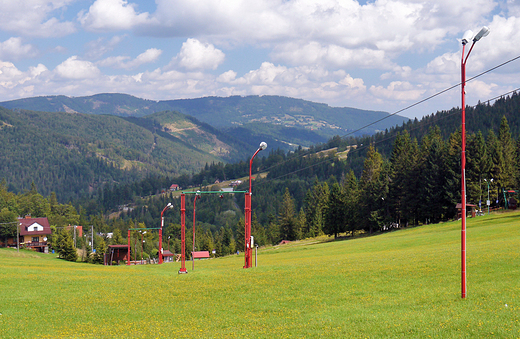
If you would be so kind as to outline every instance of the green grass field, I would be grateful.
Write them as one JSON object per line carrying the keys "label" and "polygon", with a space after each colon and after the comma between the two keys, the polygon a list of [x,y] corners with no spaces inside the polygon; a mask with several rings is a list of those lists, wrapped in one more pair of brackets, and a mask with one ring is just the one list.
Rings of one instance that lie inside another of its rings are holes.
{"label": "green grass field", "polygon": [[0,338],[314,338],[318,337],[361,338],[520,338],[520,213],[515,212],[468,219],[467,246],[467,299],[460,299],[460,221],[406,229],[371,237],[332,242],[305,241],[259,250],[257,268],[243,269],[243,255],[195,262],[195,271],[191,272],[191,263],[187,263],[188,275],[178,275],[180,263],[157,265],[107,267],[61,261],[53,256],[0,248]]}

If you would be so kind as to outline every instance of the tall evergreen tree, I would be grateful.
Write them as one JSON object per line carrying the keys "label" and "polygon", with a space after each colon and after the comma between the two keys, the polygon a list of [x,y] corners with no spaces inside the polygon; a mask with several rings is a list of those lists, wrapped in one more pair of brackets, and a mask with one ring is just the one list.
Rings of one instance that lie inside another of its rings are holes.
{"label": "tall evergreen tree", "polygon": [[392,221],[401,224],[407,224],[414,221],[414,215],[417,205],[416,193],[417,187],[417,178],[416,174],[418,166],[418,149],[416,140],[412,141],[407,131],[401,135],[397,135],[392,152],[390,160],[391,166],[388,198],[389,202],[390,214]]}
{"label": "tall evergreen tree", "polygon": [[345,216],[346,209],[346,205],[345,198],[339,183],[335,182],[331,187],[329,195],[328,203],[325,214],[324,233],[328,235],[333,235],[336,239],[338,236],[338,234],[346,231],[346,214]]}
{"label": "tall evergreen tree", "polygon": [[514,185],[516,180],[515,169],[515,144],[512,138],[509,125],[505,116],[503,116],[501,122],[498,139],[501,146],[503,157],[503,164],[502,166],[503,170],[501,179],[501,183],[502,187],[506,189],[510,188]]}
{"label": "tall evergreen tree", "polygon": [[295,240],[296,238],[295,229],[296,225],[295,208],[294,200],[291,196],[288,188],[286,188],[283,197],[282,203],[280,207],[279,216],[280,234],[283,240]]}
{"label": "tall evergreen tree", "polygon": [[381,155],[376,150],[372,143],[369,147],[365,161],[363,171],[359,185],[361,191],[360,196],[360,201],[359,205],[360,215],[359,221],[362,229],[371,233],[380,228],[383,218],[382,201],[385,194],[384,189],[384,184],[381,180],[381,172],[383,168],[383,160]]}
{"label": "tall evergreen tree", "polygon": [[354,237],[355,231],[359,229],[358,224],[359,213],[358,209],[359,203],[359,195],[358,184],[357,180],[353,171],[351,170],[346,176],[344,180],[342,190],[344,195],[345,203],[345,209],[344,213],[345,221],[345,231],[350,232]]}
{"label": "tall evergreen tree", "polygon": [[444,170],[446,166],[444,156],[445,155],[444,144],[441,137],[439,127],[431,128],[429,133],[423,140],[421,147],[421,168],[420,187],[418,197],[421,201],[422,207],[420,210],[419,218],[425,223],[436,222],[442,219],[445,203],[445,181]]}
{"label": "tall evergreen tree", "polygon": [[73,239],[70,233],[67,229],[60,229],[61,236],[59,239],[60,242],[58,251],[59,257],[68,261],[72,261],[74,262],[78,260],[76,248],[74,246]]}
{"label": "tall evergreen tree", "polygon": [[304,207],[307,223],[307,227],[303,231],[305,237],[314,237],[319,235],[323,232],[324,217],[325,209],[328,203],[327,201],[329,196],[329,185],[325,182],[320,183],[316,177],[312,188],[307,191],[305,198]]}
{"label": "tall evergreen tree", "polygon": [[[493,130],[490,130],[488,135],[487,142],[487,149],[489,150],[491,167],[490,175],[494,180],[490,187],[491,197],[497,197],[497,200],[500,196],[500,190],[503,186],[505,181],[504,176],[504,160],[502,146]],[[491,199],[492,201],[495,199]]]}
{"label": "tall evergreen tree", "polygon": [[472,202],[481,201],[484,192],[483,189],[484,179],[489,180],[489,173],[491,169],[491,160],[488,154],[486,143],[481,130],[476,134],[470,134],[467,139],[466,158],[467,160],[466,165],[467,195],[467,199]]}

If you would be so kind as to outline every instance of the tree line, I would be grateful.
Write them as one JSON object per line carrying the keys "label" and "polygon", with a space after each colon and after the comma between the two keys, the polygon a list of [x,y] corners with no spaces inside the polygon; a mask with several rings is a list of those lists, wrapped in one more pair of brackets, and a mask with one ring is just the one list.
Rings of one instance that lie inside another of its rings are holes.
{"label": "tree line", "polygon": [[[368,233],[387,230],[393,227],[437,222],[457,218],[456,204],[460,202],[460,178],[461,130],[453,124],[441,129],[437,123],[448,121],[456,111],[423,118],[430,125],[424,134],[419,134],[427,128],[420,122],[414,121],[370,137],[358,138],[334,137],[327,142],[307,149],[299,148],[291,152],[272,150],[262,157],[260,153],[253,163],[253,172],[268,172],[265,178],[255,180],[253,186],[253,212],[252,233],[258,245],[275,244],[282,240],[295,240],[324,234],[337,236],[344,234]],[[211,183],[217,179],[222,180],[248,176],[249,162],[243,161],[234,164],[212,163],[196,174],[173,177],[155,176],[131,183],[119,185],[108,185],[72,203],[79,212],[80,223],[93,226],[99,234],[113,233],[117,235],[105,243],[127,243],[127,233],[129,228],[152,228],[160,225],[160,212],[169,201],[175,206],[167,212],[164,236],[173,252],[180,253],[180,200],[172,193],[159,194],[174,182],[183,187],[191,186],[211,190]],[[483,125],[468,128],[466,152],[467,202],[475,204],[487,200],[488,182],[492,207],[503,206],[505,197],[501,190],[519,187],[520,143],[517,123],[511,128],[506,114],[497,120],[494,108],[501,112],[518,110],[519,97],[515,94],[510,98],[499,100],[494,106],[480,105],[472,110],[493,118],[479,118]],[[206,195],[196,204],[196,249],[201,250],[216,250],[216,256],[242,251],[244,244],[244,195],[236,193],[222,196]],[[187,196],[187,257],[191,251],[192,237],[193,196]],[[149,248],[143,250],[150,256],[157,255],[156,232],[150,232]],[[247,183],[243,183],[237,190],[248,190]],[[346,158],[340,155],[350,149]]]}

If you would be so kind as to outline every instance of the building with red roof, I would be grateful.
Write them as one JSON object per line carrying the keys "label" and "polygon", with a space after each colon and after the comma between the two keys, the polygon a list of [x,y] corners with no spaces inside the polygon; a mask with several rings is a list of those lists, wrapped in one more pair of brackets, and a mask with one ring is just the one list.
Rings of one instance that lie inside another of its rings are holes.
{"label": "building with red roof", "polygon": [[19,218],[19,234],[20,244],[27,248],[35,250],[39,252],[48,253],[48,241],[52,233],[47,217],[39,218],[35,218],[27,217],[25,218]]}

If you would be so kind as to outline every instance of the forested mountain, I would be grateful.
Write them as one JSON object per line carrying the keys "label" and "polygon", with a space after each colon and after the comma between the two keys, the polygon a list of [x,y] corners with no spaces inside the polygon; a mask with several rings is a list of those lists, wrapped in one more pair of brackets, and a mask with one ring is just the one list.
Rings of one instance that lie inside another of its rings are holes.
{"label": "forested mountain", "polygon": [[[253,161],[253,173],[264,172],[263,176],[253,182],[253,234],[257,243],[261,245],[325,234],[331,235],[369,233],[400,227],[430,223],[457,218],[456,204],[460,201],[460,159],[461,151],[460,110],[445,111],[393,128],[370,137],[356,138],[332,137],[328,142],[289,152],[270,148]],[[248,177],[250,152],[240,162],[230,163],[216,161],[207,163],[200,172],[170,177],[155,175],[131,182],[113,182],[73,202],[82,223],[92,225],[99,232],[116,232],[110,243],[128,243],[124,236],[131,227],[158,227],[162,209],[170,202],[175,208],[167,213],[164,236],[172,238],[172,248],[179,252],[180,202],[175,193],[155,194],[174,182],[184,188],[194,186],[202,190],[214,190],[211,184],[216,181]],[[503,191],[520,188],[520,153],[519,124],[520,96],[514,94],[490,105],[484,104],[467,109],[468,126],[466,156],[467,202],[476,205],[487,200],[488,186],[492,208],[511,206],[511,195]],[[222,196],[205,194],[197,202],[196,247],[203,250],[216,250],[219,256],[243,249],[244,227],[244,194],[236,193]],[[175,114],[158,113],[134,123],[136,136],[143,125],[148,132],[155,130],[173,137],[183,129]],[[1,111],[1,135],[8,135],[9,145],[20,140],[20,149],[31,149],[24,137],[30,132],[14,133],[22,122],[10,116],[11,111]],[[19,214],[22,209],[23,195],[16,199],[7,192],[11,183],[7,180],[0,198],[0,209],[6,215]],[[78,132],[57,141],[44,151],[62,153],[64,149],[81,150],[74,140],[87,137]],[[193,195],[188,195],[186,205],[187,227],[191,228],[193,209]],[[135,120],[109,117],[117,127]],[[57,122],[59,116],[46,113],[53,118],[55,131],[61,131],[63,122]],[[36,176],[34,192],[47,182]],[[21,112],[24,121],[30,121],[35,112]],[[28,211],[33,214],[46,213],[42,208]],[[248,184],[245,180],[237,189],[246,190]],[[35,153],[36,164],[43,164],[39,154]],[[102,117],[84,116],[94,122]],[[90,150],[93,161],[101,158]],[[187,231],[187,241],[191,242],[191,230]],[[36,133],[30,140],[37,140],[41,135]],[[194,136],[184,131],[186,140]],[[114,139],[123,138],[114,131]],[[128,141],[141,145],[138,139]],[[34,123],[29,130],[38,130]]]}
{"label": "forested mountain", "polygon": [[52,191],[56,192],[61,202],[75,199],[82,194],[86,194],[106,184],[128,183],[152,175],[175,175],[197,172],[207,163],[225,161],[238,161],[251,151],[252,147],[190,117],[174,112],[161,112],[142,118],[125,118],[107,115],[74,114],[57,112],[40,112],[24,110],[8,110],[0,107],[0,177],[6,180],[11,191],[18,192],[30,188],[32,182],[37,184],[39,192],[47,196]]}
{"label": "forested mountain", "polygon": [[[146,100],[123,94],[99,94],[86,97],[53,96],[29,98],[3,102],[0,105],[10,109],[18,108],[39,111],[100,114],[108,114],[126,117],[141,117],[163,111],[177,111],[191,116],[214,127],[243,135],[254,134],[261,138],[271,138],[271,144],[276,141],[285,143],[308,146],[317,142],[323,142],[335,135],[344,135],[382,118],[388,118],[357,133],[357,135],[369,135],[402,123],[409,119],[398,116],[390,116],[386,112],[362,110],[348,107],[340,108],[298,99],[278,96],[259,96],[207,97],[203,98],[159,101]],[[293,127],[288,130],[280,127]]]}
{"label": "forested mountain", "polygon": [[[442,112],[368,138],[332,138],[326,143],[288,153],[270,149],[266,157],[254,159],[253,173],[265,171],[267,176],[253,182],[253,234],[260,244],[275,243],[282,239],[294,240],[315,235],[381,231],[397,226],[414,225],[452,219],[457,216],[456,204],[460,201],[460,109]],[[520,188],[520,149],[518,120],[514,116],[519,114],[520,97],[515,94],[492,105],[481,105],[468,109],[469,118],[479,112],[477,119],[482,125],[470,124],[467,135],[467,202],[477,205],[482,201],[484,211],[488,184],[492,208],[505,207],[509,196],[501,190]],[[119,215],[122,220],[137,220],[148,225],[158,225],[161,209],[169,202],[173,202],[175,212],[180,209],[179,200],[172,195],[163,195],[130,201],[116,198],[131,196],[133,191],[143,191],[151,194],[156,187],[164,187],[166,183],[160,178],[150,178],[142,182],[116,187],[91,201],[87,214],[109,213],[103,207],[133,206]],[[206,194],[197,204],[197,222],[205,240],[218,242],[226,232],[231,232],[239,249],[243,230],[244,198],[242,194],[220,198]],[[247,176],[249,168],[247,161],[233,164],[214,163],[207,166],[196,175],[176,177],[171,180],[184,187],[191,185],[206,189],[202,185],[213,181]],[[176,212],[167,216],[170,223],[167,233],[177,237],[180,215]],[[191,215],[192,196],[188,196],[187,215]],[[237,189],[247,190],[247,181]],[[508,115],[514,123],[509,124]]]}

